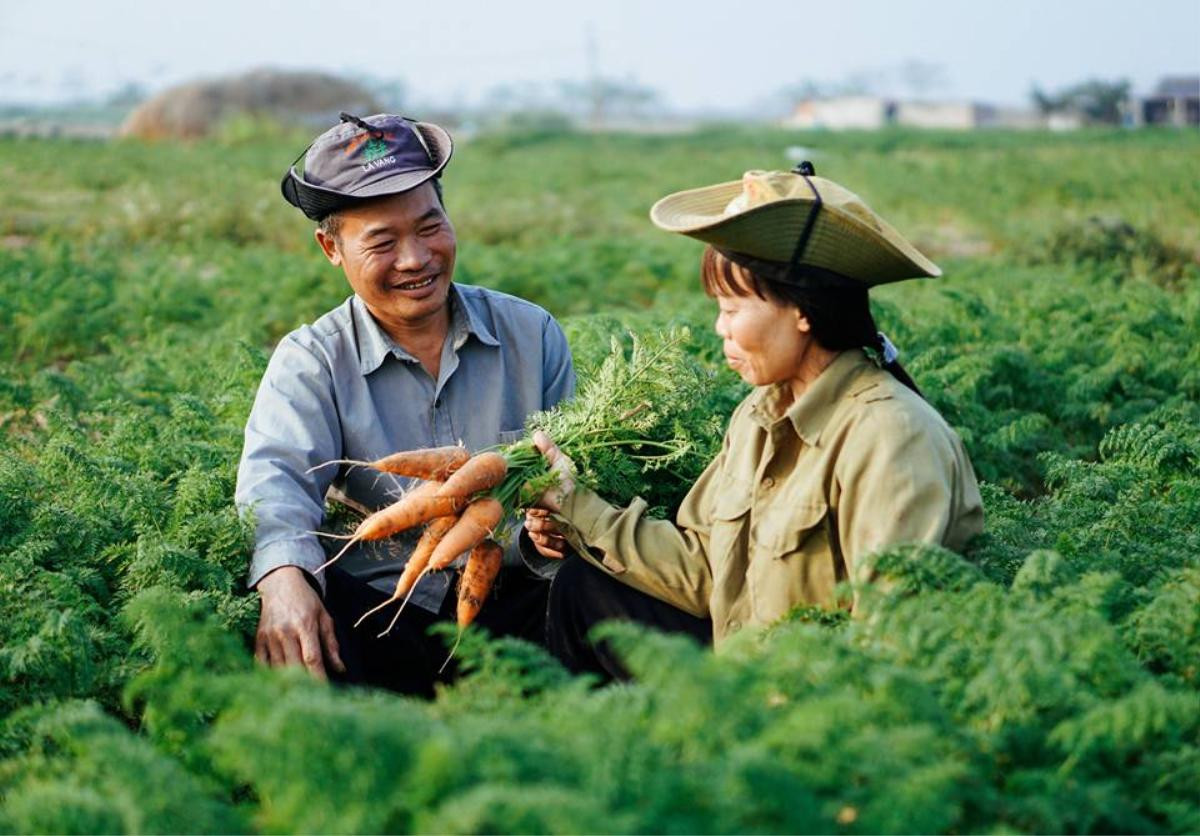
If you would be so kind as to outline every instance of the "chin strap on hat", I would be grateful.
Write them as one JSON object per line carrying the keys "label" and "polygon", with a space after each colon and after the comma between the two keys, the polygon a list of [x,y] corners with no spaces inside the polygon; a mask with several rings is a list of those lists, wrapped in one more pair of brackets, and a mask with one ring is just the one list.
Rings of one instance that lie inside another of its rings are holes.
{"label": "chin strap on hat", "polygon": [[384,132],[380,129],[370,124],[361,118],[345,112],[339,112],[339,118],[341,122],[350,122],[354,124],[365,131],[369,132],[374,138],[379,139],[383,138]]}
{"label": "chin strap on hat", "polygon": [[789,265],[788,273],[793,279],[798,278],[803,274],[802,261],[809,239],[814,228],[817,217],[823,203],[821,196],[809,177],[815,176],[815,170],[813,164],[808,161],[803,161],[793,168],[793,173],[800,175],[805,181],[812,192],[814,200],[794,249]]}
{"label": "chin strap on hat", "polygon": [[896,361],[899,356],[899,350],[882,331],[876,333],[878,341],[881,348],[882,362],[884,365],[888,365]]}

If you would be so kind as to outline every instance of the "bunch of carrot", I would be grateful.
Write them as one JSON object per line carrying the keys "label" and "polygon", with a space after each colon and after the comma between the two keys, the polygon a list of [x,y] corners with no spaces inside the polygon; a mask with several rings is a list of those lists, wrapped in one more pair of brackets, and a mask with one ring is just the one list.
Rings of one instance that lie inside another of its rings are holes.
{"label": "bunch of carrot", "polygon": [[[399,579],[392,597],[362,616],[358,622],[395,601],[406,603],[420,579],[430,572],[447,569],[460,554],[470,551],[459,587],[456,617],[460,630],[475,620],[501,566],[502,548],[491,536],[504,517],[504,505],[488,493],[502,482],[508,469],[507,460],[497,452],[487,451],[471,456],[464,447],[453,446],[395,453],[372,462],[340,461],[325,464],[350,464],[369,467],[390,474],[420,479],[424,482],[392,504],[363,518],[343,548],[317,571],[321,571],[336,561],[355,543],[393,536],[421,525],[426,527]],[[384,633],[389,632],[399,615],[399,610]]]}

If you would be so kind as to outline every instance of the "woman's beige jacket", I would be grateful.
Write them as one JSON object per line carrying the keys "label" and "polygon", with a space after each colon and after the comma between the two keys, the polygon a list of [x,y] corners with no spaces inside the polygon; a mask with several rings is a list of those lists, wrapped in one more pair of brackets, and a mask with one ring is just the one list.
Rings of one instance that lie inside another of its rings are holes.
{"label": "woman's beige jacket", "polygon": [[733,413],[722,448],[683,501],[675,522],[645,517],[647,504],[638,498],[626,509],[615,508],[587,489],[578,488],[564,500],[560,516],[572,526],[567,539],[591,562],[633,587],[698,616],[712,618],[716,643],[746,625],[763,625],[778,619],[798,604],[834,605],[834,587],[842,580],[862,577],[863,557],[887,546],[909,542],[935,543],[958,551],[983,528],[982,504],[975,476],[960,439],[929,404],[871,361],[860,349],[842,352],[797,401],[781,411],[783,389],[777,385],[755,389]]}

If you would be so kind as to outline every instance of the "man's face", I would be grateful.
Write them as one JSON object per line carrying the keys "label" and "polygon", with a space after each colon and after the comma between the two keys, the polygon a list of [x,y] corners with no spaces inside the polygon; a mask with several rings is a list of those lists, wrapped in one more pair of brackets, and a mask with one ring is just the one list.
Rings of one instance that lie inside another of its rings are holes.
{"label": "man's face", "polygon": [[435,321],[445,309],[456,256],[455,233],[430,181],[414,189],[342,211],[341,228],[336,240],[317,229],[316,238],[332,264],[342,267],[351,287],[381,324],[407,329]]}

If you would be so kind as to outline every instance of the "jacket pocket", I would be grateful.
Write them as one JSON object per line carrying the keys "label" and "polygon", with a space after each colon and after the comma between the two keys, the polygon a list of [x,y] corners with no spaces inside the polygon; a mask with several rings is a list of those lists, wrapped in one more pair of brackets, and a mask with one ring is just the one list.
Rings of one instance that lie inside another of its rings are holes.
{"label": "jacket pocket", "polygon": [[736,482],[727,482],[721,485],[712,502],[708,549],[708,558],[713,577],[714,594],[720,593],[729,602],[744,595],[749,552],[752,496],[749,486]]}
{"label": "jacket pocket", "polygon": [[749,512],[752,500],[751,494],[748,487],[732,481],[727,487],[722,486],[713,502],[712,515],[714,522],[732,522],[738,520]]}
{"label": "jacket pocket", "polygon": [[788,508],[769,512],[756,521],[754,528],[754,541],[758,549],[774,557],[781,558],[801,550],[813,535],[822,531],[828,515],[828,506],[822,499],[796,504]]}
{"label": "jacket pocket", "polygon": [[756,618],[767,623],[781,618],[798,605],[807,604],[833,606],[832,590],[839,580],[829,534],[829,507],[822,499],[798,504],[756,520],[753,529],[753,553],[748,573]]}

